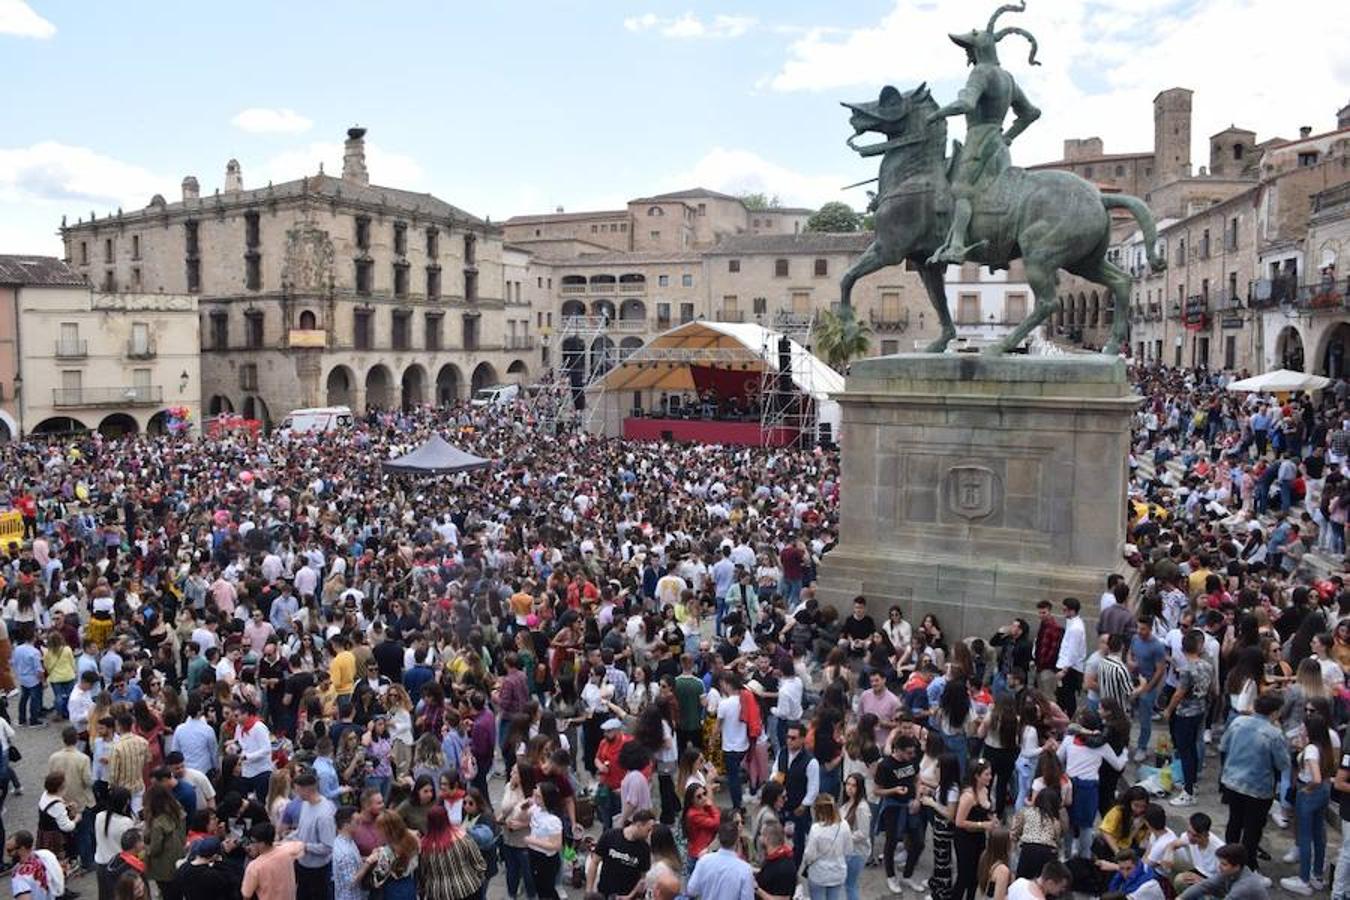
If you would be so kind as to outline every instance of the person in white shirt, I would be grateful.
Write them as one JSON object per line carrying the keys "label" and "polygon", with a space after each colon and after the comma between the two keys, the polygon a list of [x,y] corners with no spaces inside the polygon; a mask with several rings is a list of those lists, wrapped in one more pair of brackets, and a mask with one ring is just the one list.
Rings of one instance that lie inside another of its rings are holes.
{"label": "person in white shirt", "polygon": [[1072,718],[1077,708],[1077,695],[1082,686],[1088,653],[1085,628],[1080,615],[1081,605],[1077,598],[1069,597],[1062,602],[1065,621],[1064,631],[1056,663],[1058,686],[1056,690],[1056,700],[1061,709]]}
{"label": "person in white shirt", "polygon": [[779,751],[786,743],[787,728],[790,723],[800,721],[803,715],[803,706],[804,684],[801,678],[797,675],[794,664],[789,660],[785,660],[780,666],[780,675],[776,703],[770,711],[776,722],[775,735],[775,750]]}
{"label": "person in white shirt", "polygon": [[715,711],[720,727],[723,757],[727,773],[729,791],[733,809],[742,809],[742,781],[744,758],[750,748],[747,724],[742,720],[741,697],[740,693],[741,685],[739,676],[725,671],[720,680],[722,696]]}
{"label": "person in white shirt", "polygon": [[68,711],[71,723],[83,739],[87,739],[89,728],[89,717],[94,705],[94,700],[99,691],[98,681],[99,677],[96,671],[85,670],[81,675],[68,700]]}
{"label": "person in white shirt", "polygon": [[1206,813],[1196,812],[1189,817],[1187,830],[1168,847],[1162,863],[1163,871],[1170,873],[1178,893],[1191,886],[1219,874],[1217,852],[1221,844],[1218,838],[1211,834],[1212,820]]}
{"label": "person in white shirt", "polygon": [[1059,747],[1057,754],[1064,767],[1064,773],[1072,782],[1074,799],[1070,812],[1070,823],[1077,831],[1073,844],[1077,856],[1091,860],[1098,806],[1100,766],[1105,761],[1118,771],[1123,771],[1128,757],[1128,750],[1116,751],[1103,737],[1104,728],[1101,717],[1097,713],[1085,709],[1077,720],[1077,728],[1071,730]]}
{"label": "person in white shirt", "polygon": [[272,756],[272,744],[270,732],[258,716],[258,709],[250,703],[238,703],[233,709],[233,740],[240,758],[240,778],[247,783],[250,789],[260,803],[265,803],[270,777],[275,768]]}

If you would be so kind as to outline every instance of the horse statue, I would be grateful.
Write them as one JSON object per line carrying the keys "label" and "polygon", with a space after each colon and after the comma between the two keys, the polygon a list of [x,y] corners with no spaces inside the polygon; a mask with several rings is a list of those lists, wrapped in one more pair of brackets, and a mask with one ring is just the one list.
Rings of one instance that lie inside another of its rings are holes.
{"label": "horse statue", "polygon": [[[1112,333],[1102,352],[1116,354],[1128,338],[1128,311],[1132,281],[1128,273],[1105,259],[1110,239],[1110,209],[1128,209],[1142,230],[1149,263],[1154,272],[1165,269],[1165,261],[1157,255],[1156,224],[1147,206],[1137,198],[1121,194],[1102,194],[1093,184],[1071,173],[1059,171],[1029,172],[1007,165],[1005,152],[989,154],[996,168],[981,179],[980,189],[969,198],[968,242],[955,248],[960,258],[1003,270],[1015,259],[1023,259],[1027,279],[1035,296],[1035,307],[1015,329],[987,352],[1001,353],[1013,350],[1055,310],[1057,273],[1060,268],[1108,288],[1114,295],[1116,312]],[[950,176],[960,165],[961,144],[955,141],[951,161],[946,156],[946,117],[957,105],[940,110],[925,83],[907,94],[887,85],[875,101],[842,104],[851,110],[849,147],[864,156],[882,156],[873,206],[875,213],[875,240],[841,278],[841,304],[849,307],[853,287],[859,279],[878,270],[908,261],[918,272],[941,324],[941,336],[929,345],[926,352],[942,352],[956,333],[946,300],[944,274],[954,248],[949,239],[956,202]],[[855,142],[867,132],[879,133],[885,140],[861,147]]]}

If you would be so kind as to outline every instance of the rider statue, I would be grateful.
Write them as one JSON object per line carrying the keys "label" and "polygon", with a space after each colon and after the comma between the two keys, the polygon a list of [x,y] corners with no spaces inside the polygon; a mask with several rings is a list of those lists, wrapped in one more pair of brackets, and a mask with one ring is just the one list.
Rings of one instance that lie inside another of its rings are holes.
{"label": "rider statue", "polygon": [[[997,42],[1009,34],[1020,34],[1031,43],[1030,64],[1036,65],[1037,43],[1029,32],[1012,26],[994,33],[995,22],[1003,12],[1020,12],[1026,10],[1023,4],[1002,6],[992,16],[985,30],[949,35],[951,40],[966,50],[968,63],[975,66],[957,100],[929,115],[929,122],[957,115],[965,115],[967,124],[966,141],[959,154],[951,180],[954,208],[949,232],[945,242],[929,259],[930,263],[960,264],[985,242],[967,245],[974,198],[985,192],[1011,164],[1007,146],[1040,116],[1040,110],[1030,103],[1010,74],[1000,66],[996,49]],[[1010,107],[1015,114],[1015,120],[1005,134],[1001,129]]]}

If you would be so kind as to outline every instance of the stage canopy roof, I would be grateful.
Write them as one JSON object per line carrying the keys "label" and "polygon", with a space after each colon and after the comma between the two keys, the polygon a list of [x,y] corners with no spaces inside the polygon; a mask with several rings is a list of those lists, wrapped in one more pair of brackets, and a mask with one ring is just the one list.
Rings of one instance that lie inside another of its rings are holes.
{"label": "stage canopy roof", "polygon": [[[696,321],[681,325],[661,334],[626,358],[602,378],[605,391],[659,390],[675,392],[696,390],[691,365],[765,372],[778,372],[778,346],[780,334],[757,324]],[[844,391],[845,378],[796,342],[791,341],[791,378],[797,389],[809,394],[818,401],[826,401],[829,394]]]}
{"label": "stage canopy roof", "polygon": [[448,474],[478,469],[490,465],[490,460],[478,457],[452,446],[436,433],[423,445],[405,455],[383,462],[384,471],[397,474]]}

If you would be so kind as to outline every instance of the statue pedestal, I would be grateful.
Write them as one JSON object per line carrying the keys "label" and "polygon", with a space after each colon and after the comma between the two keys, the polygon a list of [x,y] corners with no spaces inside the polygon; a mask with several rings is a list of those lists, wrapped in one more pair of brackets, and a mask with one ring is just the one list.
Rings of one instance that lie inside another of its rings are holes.
{"label": "statue pedestal", "polygon": [[1121,359],[1104,356],[1043,357],[909,354],[860,360],[852,365],[844,393],[836,396],[842,407],[841,535],[839,545],[824,558],[816,596],[845,610],[856,595],[867,596],[870,613],[881,623],[890,604],[899,603],[912,624],[928,613],[936,614],[950,642],[966,636],[987,637],[1014,616],[1032,617],[1037,600],[1078,596],[1086,618],[1095,618],[1107,574],[1128,571],[1121,554],[1124,539],[1130,418],[1138,403]]}

